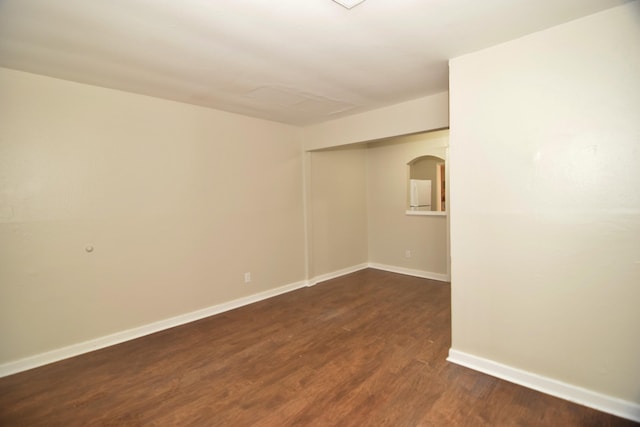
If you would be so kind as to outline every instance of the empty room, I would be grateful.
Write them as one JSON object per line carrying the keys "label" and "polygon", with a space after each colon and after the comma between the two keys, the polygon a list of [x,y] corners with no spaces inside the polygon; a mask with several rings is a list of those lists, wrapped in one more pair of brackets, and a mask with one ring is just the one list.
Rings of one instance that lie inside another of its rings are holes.
{"label": "empty room", "polygon": [[0,5],[0,426],[156,425],[161,426],[622,426],[640,423],[640,0],[487,0],[285,0],[279,1],[1,0]]}

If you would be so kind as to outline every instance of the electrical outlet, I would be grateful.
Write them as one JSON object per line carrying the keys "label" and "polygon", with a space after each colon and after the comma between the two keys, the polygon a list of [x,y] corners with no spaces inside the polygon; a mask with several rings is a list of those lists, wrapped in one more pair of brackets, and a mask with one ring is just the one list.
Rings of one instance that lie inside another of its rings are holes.
{"label": "electrical outlet", "polygon": [[244,275],[244,282],[246,283],[250,283],[251,281],[251,272],[245,272]]}
{"label": "electrical outlet", "polygon": [[406,249],[405,252],[405,257],[407,258],[411,258],[411,251],[408,249]]}

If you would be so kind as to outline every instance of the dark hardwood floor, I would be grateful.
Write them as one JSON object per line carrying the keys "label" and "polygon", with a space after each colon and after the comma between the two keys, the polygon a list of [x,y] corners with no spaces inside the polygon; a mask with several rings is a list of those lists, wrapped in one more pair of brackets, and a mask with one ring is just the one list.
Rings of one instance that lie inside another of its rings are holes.
{"label": "dark hardwood floor", "polygon": [[450,289],[448,284],[368,269],[153,335],[0,379],[0,426],[86,426],[91,425],[220,426],[620,426],[634,423],[497,379],[444,361],[450,344]]}

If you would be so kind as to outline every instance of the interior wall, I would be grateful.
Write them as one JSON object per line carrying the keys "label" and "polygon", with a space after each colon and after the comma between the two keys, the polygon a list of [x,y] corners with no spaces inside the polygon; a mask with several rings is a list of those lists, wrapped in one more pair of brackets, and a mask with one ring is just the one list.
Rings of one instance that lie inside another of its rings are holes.
{"label": "interior wall", "polygon": [[451,142],[450,150],[453,349],[629,402],[640,403],[640,341],[637,334],[640,329],[640,144],[640,3],[634,2],[450,61]]}
{"label": "interior wall", "polygon": [[[299,130],[294,127],[198,107],[8,70],[0,69],[0,317],[0,364],[185,313],[305,279],[302,161]],[[252,283],[244,284],[244,272],[252,272]]]}
{"label": "interior wall", "polygon": [[[388,140],[368,144],[367,157],[367,182],[368,244],[369,261],[372,263],[408,269],[428,275],[448,276],[448,259],[447,220],[445,216],[411,216],[406,214],[408,207],[408,182],[409,176],[408,163],[415,158],[426,155],[433,155],[446,159],[449,140],[449,130],[444,130],[417,135],[393,138]],[[406,250],[410,250],[410,257],[406,256]]]}
{"label": "interior wall", "polygon": [[303,129],[304,146],[307,151],[316,150],[391,137],[448,128],[449,124],[449,99],[448,92],[442,92],[386,107],[309,126]]}
{"label": "interior wall", "polygon": [[311,223],[310,278],[316,277],[367,263],[368,259],[367,244],[367,217],[366,146],[352,146],[329,150],[312,152],[310,161]]}

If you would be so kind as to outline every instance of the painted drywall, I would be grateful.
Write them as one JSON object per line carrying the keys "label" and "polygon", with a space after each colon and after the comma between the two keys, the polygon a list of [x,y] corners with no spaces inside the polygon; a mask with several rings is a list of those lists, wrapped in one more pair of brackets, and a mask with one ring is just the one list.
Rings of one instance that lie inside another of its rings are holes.
{"label": "painted drywall", "polygon": [[355,115],[329,121],[303,128],[304,148],[308,151],[385,138],[447,128],[449,124],[448,113],[448,91],[433,95]]}
{"label": "painted drywall", "polygon": [[[447,220],[445,216],[410,216],[406,214],[408,199],[409,162],[420,156],[433,155],[446,159],[449,140],[449,131],[445,130],[397,138],[368,144],[367,155],[367,197],[368,227],[368,250],[370,262],[440,275],[448,275]],[[410,250],[410,257],[406,257],[406,250]]]}
{"label": "painted drywall", "polygon": [[640,113],[640,4],[635,2],[450,61],[451,142],[450,147],[452,296],[453,349],[629,402],[640,403],[640,309]]}
{"label": "painted drywall", "polygon": [[[448,93],[446,92],[371,111],[310,126],[301,129],[301,137],[306,154],[306,170],[305,174],[307,231],[308,277],[312,278],[364,262],[377,260],[376,265],[401,269],[405,272],[412,267],[416,267],[413,272],[419,274],[427,268],[443,272],[440,256],[432,257],[428,254],[440,249],[425,249],[420,239],[426,235],[428,240],[434,226],[440,242],[440,233],[447,228],[445,217],[429,220],[404,218],[407,189],[404,185],[400,193],[403,198],[401,223],[414,222],[408,229],[418,230],[417,233],[408,233],[406,228],[393,238],[396,244],[392,249],[375,250],[375,258],[371,258],[370,243],[371,234],[369,221],[372,207],[368,202],[369,194],[367,189],[372,179],[377,179],[377,175],[369,176],[367,170],[369,159],[360,157],[369,151],[365,143],[404,135],[411,140],[411,134],[448,128]],[[400,260],[395,255],[396,247],[417,247],[411,259],[404,258],[404,248]],[[387,214],[375,215],[378,224],[384,227],[393,226],[394,221],[386,221]],[[339,213],[330,218],[325,217],[327,206]],[[386,231],[380,229],[374,237],[377,242]],[[402,171],[405,180],[407,159],[404,163]],[[331,226],[337,224],[340,231],[336,233]],[[322,195],[327,200],[317,200],[318,194]],[[398,241],[408,236],[411,242]],[[342,179],[343,174],[349,174],[349,180]],[[422,222],[433,226],[421,227]],[[424,262],[425,256],[429,256],[430,261]]]}
{"label": "painted drywall", "polygon": [[[0,364],[246,296],[305,279],[302,164],[299,128],[198,107],[8,70],[0,69],[0,354]],[[252,282],[245,285],[243,278],[246,271],[252,272]]]}
{"label": "painted drywall", "polygon": [[320,276],[368,262],[367,241],[367,201],[366,146],[354,146],[310,153],[310,208],[311,224],[310,277]]}

